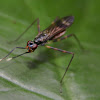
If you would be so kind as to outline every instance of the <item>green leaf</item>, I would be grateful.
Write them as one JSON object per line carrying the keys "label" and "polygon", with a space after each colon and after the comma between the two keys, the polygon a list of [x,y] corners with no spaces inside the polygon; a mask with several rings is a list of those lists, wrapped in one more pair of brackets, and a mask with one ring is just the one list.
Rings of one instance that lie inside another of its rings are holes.
{"label": "green leaf", "polygon": [[[74,24],[70,27],[66,33],[67,34],[75,33],[84,47],[86,51],[81,51],[77,43],[73,37],[50,45],[58,48],[73,52],[76,54],[65,77],[63,83],[62,87],[63,93],[61,94],[59,93],[60,85],[60,81],[65,70],[71,58],[71,55],[67,55],[60,52],[51,50],[44,47],[38,47],[36,51],[30,54],[24,55],[11,61],[7,62],[4,60],[0,62],[0,100],[57,100],[100,100],[100,62],[100,39],[99,29],[100,15],[99,11],[100,7],[100,1],[94,0],[56,0],[9,0],[5,1],[1,0],[0,3],[0,58],[2,58],[8,54],[13,48],[17,46],[24,47],[26,46],[28,40],[33,40],[37,34],[37,25],[35,24],[18,42],[10,44],[10,42],[16,39],[36,18],[40,18],[40,24],[41,30],[43,30],[50,25],[52,21],[57,17],[55,16],[63,17],[69,15],[75,16]],[[15,56],[26,51],[24,50],[20,50],[16,49],[9,57]]]}

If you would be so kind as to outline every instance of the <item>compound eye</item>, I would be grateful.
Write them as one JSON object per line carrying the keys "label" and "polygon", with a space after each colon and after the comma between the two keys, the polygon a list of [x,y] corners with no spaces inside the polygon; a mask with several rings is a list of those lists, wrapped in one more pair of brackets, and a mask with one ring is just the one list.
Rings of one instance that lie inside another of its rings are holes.
{"label": "compound eye", "polygon": [[33,42],[32,42],[30,43],[29,44],[29,45],[33,45]]}
{"label": "compound eye", "polygon": [[33,45],[33,42],[31,42],[27,45],[30,47],[34,46]]}

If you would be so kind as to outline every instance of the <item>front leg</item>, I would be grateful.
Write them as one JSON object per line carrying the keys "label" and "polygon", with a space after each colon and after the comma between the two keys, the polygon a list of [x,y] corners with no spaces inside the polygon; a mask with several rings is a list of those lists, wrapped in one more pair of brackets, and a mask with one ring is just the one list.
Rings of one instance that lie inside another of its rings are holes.
{"label": "front leg", "polygon": [[[0,59],[0,61],[4,60],[5,59],[16,49],[27,49],[23,47],[16,47],[12,49],[4,58]],[[8,58],[7,61],[11,60],[12,59],[20,56],[24,54],[29,53],[27,52],[24,53],[11,58]]]}

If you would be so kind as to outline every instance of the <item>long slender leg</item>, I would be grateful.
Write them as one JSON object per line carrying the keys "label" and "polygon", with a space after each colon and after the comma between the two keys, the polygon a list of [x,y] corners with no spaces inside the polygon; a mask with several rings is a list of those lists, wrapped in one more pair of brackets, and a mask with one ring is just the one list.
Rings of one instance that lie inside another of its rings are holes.
{"label": "long slender leg", "polygon": [[15,43],[17,41],[29,30],[36,21],[37,21],[38,26],[37,24],[38,28],[38,33],[40,33],[40,28],[39,23],[39,19],[38,18],[36,19],[26,28],[24,32],[22,32],[22,33],[15,41],[14,39]]}
{"label": "long slender leg", "polygon": [[17,48],[22,49],[27,49],[23,47],[16,47],[10,51],[4,58],[0,59],[0,61],[4,60],[5,59]]}
{"label": "long slender leg", "polygon": [[[73,59],[74,55],[74,53],[72,52],[68,52],[70,51],[63,50],[49,46],[45,46],[45,47],[55,50],[65,53],[71,54],[72,56],[68,65],[66,68],[64,73],[62,77],[60,82],[60,86],[62,87],[62,83],[67,71],[68,71],[70,65]],[[60,90],[60,92],[62,92],[61,88]]]}
{"label": "long slender leg", "polygon": [[37,22],[38,34],[40,34],[40,28],[39,19],[37,19]]}
{"label": "long slender leg", "polygon": [[18,55],[14,57],[9,58],[5,61],[9,61],[16,58],[25,54],[29,53],[31,52],[25,52],[23,53]]}
{"label": "long slender leg", "polygon": [[79,40],[76,36],[75,34],[70,34],[68,35],[67,35],[58,39],[57,39],[49,42],[57,42],[65,39],[69,37],[73,37],[72,36],[75,38],[79,45],[81,49],[84,49]]}

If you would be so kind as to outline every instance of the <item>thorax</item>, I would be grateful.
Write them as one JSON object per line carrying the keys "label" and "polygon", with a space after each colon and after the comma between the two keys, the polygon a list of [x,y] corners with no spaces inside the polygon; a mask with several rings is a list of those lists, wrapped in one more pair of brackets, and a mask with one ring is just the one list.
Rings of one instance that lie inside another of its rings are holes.
{"label": "thorax", "polygon": [[47,42],[47,40],[46,40],[48,36],[47,35],[47,34],[42,32],[41,34],[37,35],[35,39],[34,40],[35,43],[39,45],[41,45]]}

